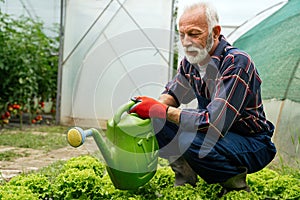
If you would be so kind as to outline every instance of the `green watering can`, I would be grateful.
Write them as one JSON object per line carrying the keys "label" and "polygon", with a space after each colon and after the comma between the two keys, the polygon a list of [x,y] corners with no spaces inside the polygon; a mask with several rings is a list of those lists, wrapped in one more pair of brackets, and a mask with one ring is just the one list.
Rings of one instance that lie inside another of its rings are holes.
{"label": "green watering can", "polygon": [[83,130],[78,127],[71,128],[67,133],[67,139],[70,145],[74,147],[78,147],[84,143],[86,137],[93,136],[94,139],[106,163],[106,168],[112,182],[116,188],[123,190],[134,190],[145,184],[155,175],[158,161],[158,144],[154,134],[153,127],[150,119],[141,119],[134,113],[128,114],[127,112],[136,102],[131,101],[119,108],[112,119],[107,122],[107,130],[105,133],[94,128]]}

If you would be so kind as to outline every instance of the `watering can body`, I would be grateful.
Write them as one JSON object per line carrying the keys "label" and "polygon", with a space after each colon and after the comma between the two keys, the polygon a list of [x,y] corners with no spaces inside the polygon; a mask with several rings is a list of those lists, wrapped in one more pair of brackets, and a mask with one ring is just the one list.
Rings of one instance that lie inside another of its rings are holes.
{"label": "watering can body", "polygon": [[[85,131],[79,128],[68,132],[68,141],[73,146],[80,146],[86,136],[93,136],[94,139],[106,163],[106,168],[111,180],[116,188],[124,190],[133,190],[147,183],[155,174],[158,161],[158,144],[154,133],[152,124],[150,119],[141,119],[135,113],[129,114],[127,112],[136,102],[131,101],[119,108],[112,119],[107,122],[107,129],[105,133],[101,133],[97,130],[92,128]],[[77,134],[78,130],[81,132],[77,144],[74,135]]]}
{"label": "watering can body", "polygon": [[150,119],[141,119],[135,114],[128,114],[127,112],[134,103],[135,102],[130,102],[122,106],[121,106],[112,119],[107,122],[107,126],[106,137],[112,145],[115,152],[112,159],[107,161],[107,170],[110,176],[110,177],[116,188],[121,189],[135,189],[147,183],[154,175],[156,171],[158,159],[158,146]]}

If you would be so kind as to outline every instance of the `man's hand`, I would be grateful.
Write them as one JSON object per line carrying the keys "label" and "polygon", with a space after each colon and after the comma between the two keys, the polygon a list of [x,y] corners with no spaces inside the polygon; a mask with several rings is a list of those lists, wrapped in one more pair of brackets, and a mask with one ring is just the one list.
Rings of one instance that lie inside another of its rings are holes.
{"label": "man's hand", "polygon": [[138,96],[131,99],[137,103],[129,110],[129,113],[137,113],[139,116],[140,117],[144,119],[149,118],[166,118],[166,114],[168,106],[164,104],[163,104],[156,100],[152,98],[144,96]]}

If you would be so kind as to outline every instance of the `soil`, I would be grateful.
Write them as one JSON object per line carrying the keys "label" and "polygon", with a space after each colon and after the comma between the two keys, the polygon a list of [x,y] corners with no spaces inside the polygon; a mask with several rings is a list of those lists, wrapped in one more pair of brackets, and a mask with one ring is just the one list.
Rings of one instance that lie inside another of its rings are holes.
{"label": "soil", "polygon": [[49,165],[57,161],[62,160],[68,160],[73,157],[77,157],[81,155],[92,155],[100,151],[97,148],[96,144],[92,138],[88,138],[83,145],[77,148],[74,148],[70,146],[46,152],[44,150],[40,150],[24,148],[9,147],[5,146],[0,146],[0,152],[12,150],[17,153],[27,156],[17,158],[17,159],[9,161],[0,161],[0,179],[7,181],[13,177],[21,173],[26,173],[31,171],[35,171],[41,168]]}

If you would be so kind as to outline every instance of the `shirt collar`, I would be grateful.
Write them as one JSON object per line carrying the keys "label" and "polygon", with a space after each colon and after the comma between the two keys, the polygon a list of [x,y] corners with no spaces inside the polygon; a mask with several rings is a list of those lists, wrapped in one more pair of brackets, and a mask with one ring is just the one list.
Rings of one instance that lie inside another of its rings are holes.
{"label": "shirt collar", "polygon": [[212,58],[215,58],[220,59],[226,51],[226,47],[231,46],[223,35],[220,35],[219,38],[219,43],[212,56]]}
{"label": "shirt collar", "polygon": [[204,76],[204,80],[209,79],[213,79],[217,76],[218,76],[220,68],[220,63],[224,56],[227,50],[227,47],[231,47],[231,46],[227,41],[223,35],[220,35],[219,38],[219,43],[214,52],[208,65],[208,67],[206,71],[206,75]]}

